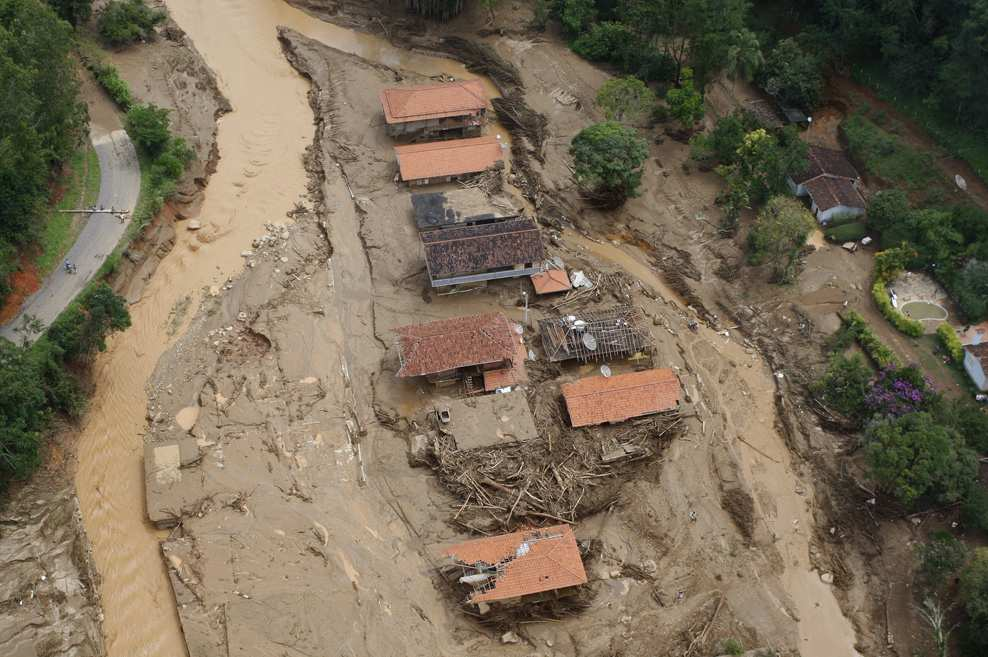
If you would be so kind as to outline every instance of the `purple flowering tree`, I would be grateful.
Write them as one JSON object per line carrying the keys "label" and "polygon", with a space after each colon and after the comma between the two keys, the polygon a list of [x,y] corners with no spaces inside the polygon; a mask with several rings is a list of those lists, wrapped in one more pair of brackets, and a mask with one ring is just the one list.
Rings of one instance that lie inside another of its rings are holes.
{"label": "purple flowering tree", "polygon": [[874,415],[894,417],[901,417],[908,414],[928,409],[937,394],[930,379],[924,376],[916,366],[911,365],[903,368],[885,367],[872,382],[865,398],[865,404]]}

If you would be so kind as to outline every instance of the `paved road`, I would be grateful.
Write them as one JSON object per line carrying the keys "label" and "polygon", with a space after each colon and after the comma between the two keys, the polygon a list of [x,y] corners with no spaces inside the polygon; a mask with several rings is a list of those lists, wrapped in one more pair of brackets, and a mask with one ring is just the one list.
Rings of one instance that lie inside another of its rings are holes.
{"label": "paved road", "polygon": [[97,207],[127,212],[127,221],[122,223],[116,215],[105,212],[96,212],[88,215],[85,226],[65,258],[77,266],[76,274],[68,274],[60,264],[45,280],[41,288],[26,300],[17,316],[0,328],[0,335],[18,343],[26,337],[32,342],[39,334],[35,332],[29,333],[23,328],[28,320],[36,319],[46,328],[85,286],[122,238],[139,195],[140,187],[140,170],[135,148],[124,130],[114,130],[108,134],[91,137],[101,168],[100,190]]}

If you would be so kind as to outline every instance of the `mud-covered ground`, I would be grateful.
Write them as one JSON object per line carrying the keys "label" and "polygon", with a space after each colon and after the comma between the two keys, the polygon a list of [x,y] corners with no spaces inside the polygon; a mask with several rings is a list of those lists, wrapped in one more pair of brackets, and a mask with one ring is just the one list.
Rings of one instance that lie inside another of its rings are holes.
{"label": "mud-covered ground", "polygon": [[[519,282],[497,283],[478,293],[443,297],[429,294],[405,191],[392,185],[395,164],[378,116],[380,88],[419,77],[334,50],[289,30],[280,34],[287,58],[314,84],[310,99],[318,123],[309,155],[310,199],[293,223],[272,222],[256,242],[243,277],[212,291],[187,333],[161,361],[154,377],[148,450],[148,512],[160,525],[177,525],[164,548],[191,654],[311,654],[331,644],[346,654],[477,654],[640,655],[714,652],[725,638],[790,654],[819,655],[881,654],[867,589],[846,546],[850,529],[829,522],[835,505],[820,488],[816,460],[823,466],[843,447],[794,402],[789,385],[820,360],[818,327],[831,325],[848,292],[832,281],[841,267],[840,252],[806,264],[823,272],[804,278],[803,311],[766,284],[735,290],[715,273],[740,255],[734,243],[717,238],[716,177],[684,170],[688,149],[669,140],[654,146],[640,198],[606,217],[581,206],[569,179],[566,150],[570,137],[595,118],[589,101],[605,74],[571,55],[555,39],[517,34],[488,39],[500,57],[521,71],[502,91],[523,91],[528,107],[548,117],[549,133],[542,144],[514,134],[515,174],[544,219],[549,247],[572,267],[624,276],[632,286],[606,292],[586,308],[626,299],[643,308],[658,346],[657,365],[679,368],[696,414],[666,450],[623,480],[609,509],[581,520],[576,535],[601,540],[602,552],[589,564],[592,607],[576,617],[515,627],[523,644],[500,645],[497,634],[463,617],[434,574],[427,546],[461,537],[462,528],[450,522],[462,502],[447,493],[426,470],[408,468],[401,417],[415,418],[437,395],[424,386],[397,381],[392,329],[399,325],[497,308],[521,321]],[[590,370],[544,368],[537,362],[530,397],[535,407],[557,395],[557,382]],[[685,328],[694,313],[709,321],[695,334]],[[583,100],[579,105],[554,100],[557,88]],[[858,627],[857,637],[842,615],[838,599]],[[527,330],[525,340],[540,358],[536,335]],[[535,305],[531,320],[549,310],[546,302]]]}

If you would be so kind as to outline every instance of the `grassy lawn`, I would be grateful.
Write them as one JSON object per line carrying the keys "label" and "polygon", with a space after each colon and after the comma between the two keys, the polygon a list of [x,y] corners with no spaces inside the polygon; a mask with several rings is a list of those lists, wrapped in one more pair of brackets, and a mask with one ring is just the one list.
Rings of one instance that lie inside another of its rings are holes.
{"label": "grassy lawn", "polygon": [[891,184],[896,184],[913,191],[918,191],[941,181],[941,177],[930,154],[916,149],[906,144],[892,133],[884,129],[860,112],[856,112],[843,121],[842,128],[851,152],[857,160],[863,164],[869,174],[876,176]]}
{"label": "grassy lawn", "polygon": [[68,175],[62,182],[65,186],[63,195],[58,203],[50,209],[39,239],[39,254],[35,261],[39,275],[44,276],[52,270],[73,244],[83,225],[83,215],[64,212],[66,210],[84,208],[94,204],[98,198],[100,179],[100,170],[97,154],[88,141],[73,154],[68,163]]}
{"label": "grassy lawn", "polygon": [[897,90],[882,74],[878,67],[856,67],[852,74],[855,80],[875,90],[882,99],[892,104],[900,111],[918,124],[927,132],[946,150],[954,156],[968,162],[982,180],[988,181],[988,133],[973,131],[968,125],[959,125],[940,110],[923,102],[923,99],[906,95]]}

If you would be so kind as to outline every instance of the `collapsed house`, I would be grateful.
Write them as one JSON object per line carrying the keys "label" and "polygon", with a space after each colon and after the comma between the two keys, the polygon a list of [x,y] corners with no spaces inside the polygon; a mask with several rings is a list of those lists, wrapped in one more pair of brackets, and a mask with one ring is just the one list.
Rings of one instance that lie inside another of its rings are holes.
{"label": "collapsed house", "polygon": [[480,388],[480,383],[473,380],[482,378],[486,373],[501,370],[511,370],[519,359],[520,336],[506,317],[500,313],[489,313],[405,326],[396,329],[400,367],[396,375],[402,378],[422,376],[437,384],[465,380],[468,388]]}
{"label": "collapsed house", "polygon": [[479,136],[482,130],[488,104],[487,96],[480,80],[475,79],[449,83],[388,88],[381,91],[380,96],[388,135],[393,138],[428,139],[448,137],[464,137]]}
{"label": "collapsed house", "polygon": [[436,192],[424,192],[412,194],[411,201],[415,226],[421,232],[445,228],[486,224],[514,218],[518,216],[519,212],[507,197],[492,199],[482,190],[475,188],[467,188],[455,190]]}
{"label": "collapsed house", "polygon": [[596,376],[583,378],[571,383],[563,384],[561,390],[573,428],[622,422],[630,419],[663,413],[678,413],[681,401],[681,386],[674,370],[663,368],[610,376]]}
{"label": "collapsed house", "polygon": [[625,358],[651,358],[653,345],[650,332],[644,328],[640,311],[633,306],[623,305],[600,311],[581,311],[574,314],[543,319],[539,323],[544,353],[551,362],[574,360],[584,362]]}
{"label": "collapsed house", "polygon": [[429,279],[433,288],[524,276],[528,276],[539,271],[539,264],[545,256],[539,228],[532,219],[522,218],[485,224],[423,232],[421,236]]}
{"label": "collapsed house", "polygon": [[472,449],[505,443],[524,442],[535,439],[539,435],[525,394],[521,390],[502,394],[475,396],[452,400],[437,405],[431,414],[438,433],[452,436],[456,449],[463,450]]}
{"label": "collapsed house", "polygon": [[862,216],[865,212],[866,204],[858,189],[860,182],[860,175],[842,152],[811,145],[807,152],[807,166],[805,170],[790,176],[787,181],[793,193],[799,196],[808,196],[811,204],[811,210],[821,225],[828,225],[835,217]]}
{"label": "collapsed house", "polygon": [[504,154],[499,140],[491,136],[394,146],[399,168],[399,175],[401,180],[411,185],[424,185],[452,181],[467,175],[483,172],[496,167],[503,167]]}
{"label": "collapsed house", "polygon": [[560,599],[577,594],[580,586],[588,581],[578,544],[570,526],[559,525],[538,529],[532,529],[467,541],[441,550],[441,555],[445,560],[442,572],[467,594],[462,604],[474,608],[482,615],[488,613],[493,606],[515,606]]}

